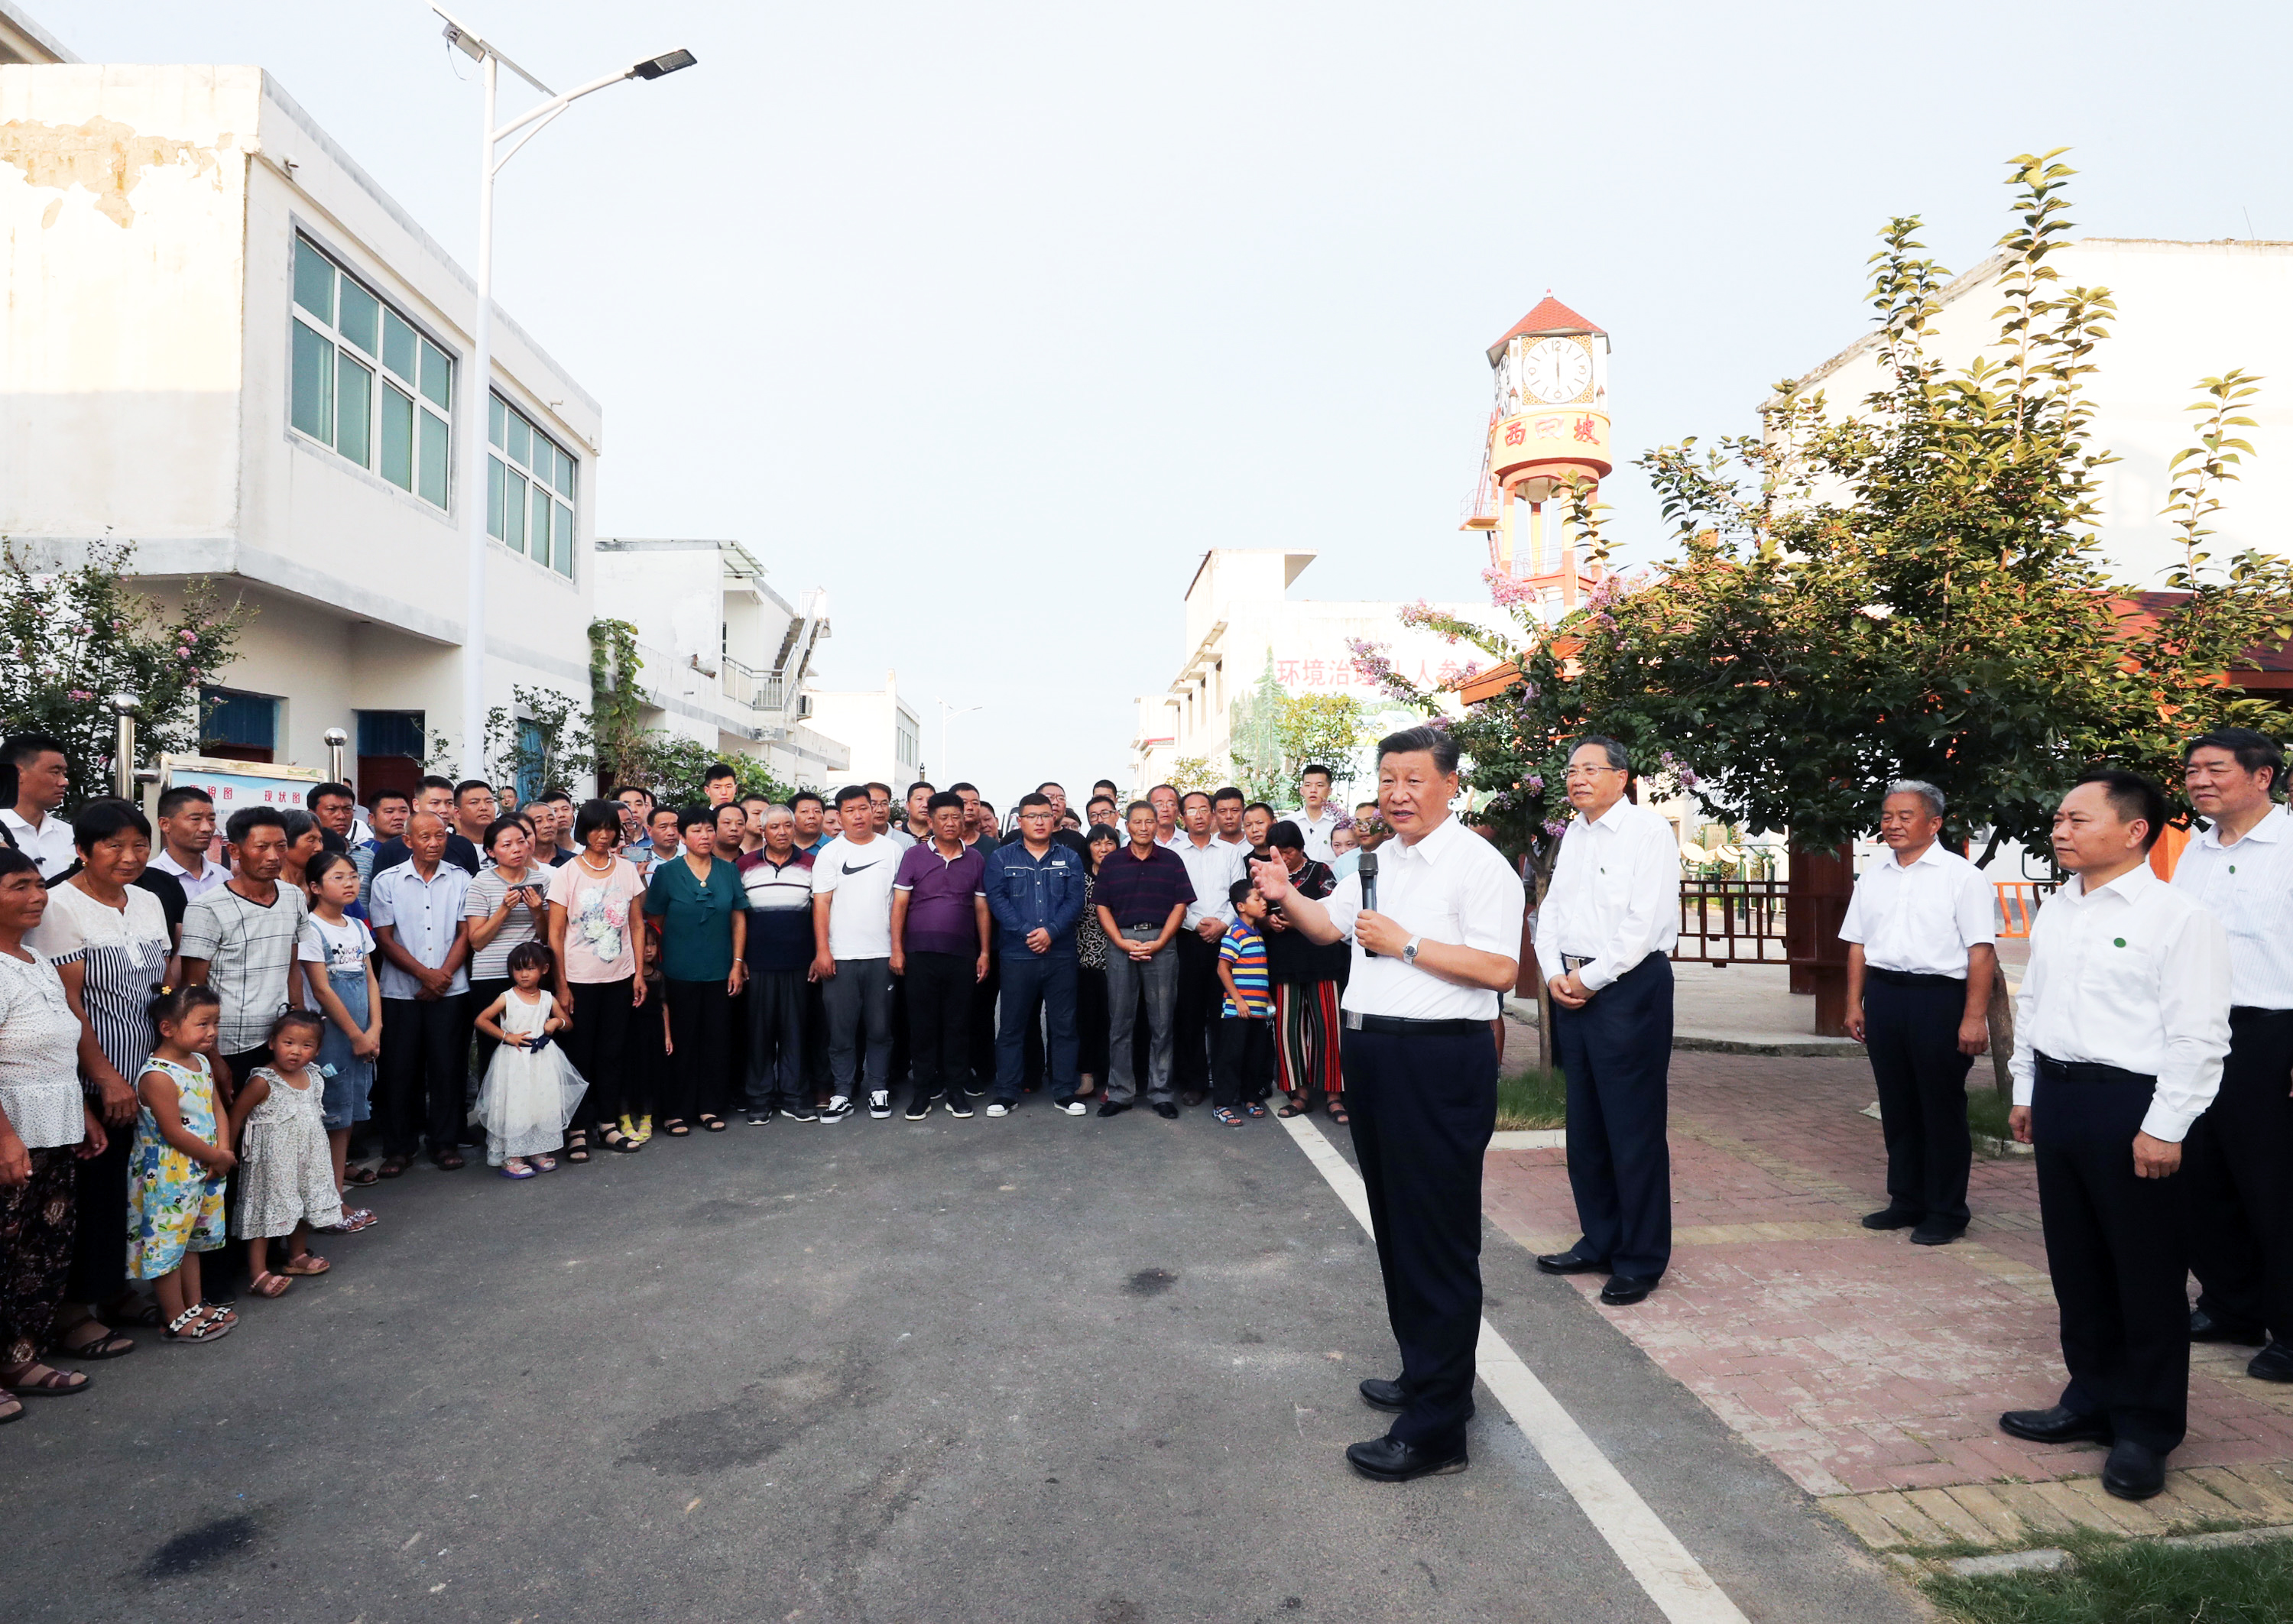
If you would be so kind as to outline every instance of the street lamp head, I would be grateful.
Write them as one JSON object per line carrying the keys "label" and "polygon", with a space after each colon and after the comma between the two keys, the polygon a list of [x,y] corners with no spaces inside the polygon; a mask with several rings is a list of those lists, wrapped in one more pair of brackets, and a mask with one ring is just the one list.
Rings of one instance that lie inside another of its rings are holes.
{"label": "street lamp head", "polygon": [[132,715],[140,707],[141,701],[140,697],[134,693],[127,691],[118,691],[109,696],[109,705],[120,715]]}
{"label": "street lamp head", "polygon": [[346,731],[338,727],[327,729],[322,736],[323,742],[330,747],[337,747],[346,746],[349,740],[349,736]]}
{"label": "street lamp head", "polygon": [[450,44],[460,50],[474,61],[483,61],[488,48],[482,39],[466,31],[459,25],[450,21],[442,31],[443,36]]}
{"label": "street lamp head", "polygon": [[636,63],[630,69],[628,77],[647,80],[652,80],[693,65],[697,59],[690,50],[678,49],[665,54]]}

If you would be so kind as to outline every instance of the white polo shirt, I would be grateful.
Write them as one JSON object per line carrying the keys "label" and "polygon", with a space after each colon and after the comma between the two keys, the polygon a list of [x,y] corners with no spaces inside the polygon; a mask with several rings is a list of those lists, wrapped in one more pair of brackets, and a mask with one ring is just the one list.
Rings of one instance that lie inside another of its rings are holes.
{"label": "white polo shirt", "polygon": [[2176,866],[2171,885],[2190,895],[2222,923],[2229,938],[2232,1005],[2269,1010],[2293,1008],[2293,815],[2278,804],[2234,844],[2222,844],[2217,826],[2210,827],[2186,844]]}
{"label": "white polo shirt", "polygon": [[1935,841],[1907,866],[1892,851],[1872,862],[1858,879],[1838,933],[1841,941],[1863,946],[1868,966],[1899,973],[1966,978],[1971,947],[1995,944],[1996,889],[1970,861]]}
{"label": "white polo shirt", "polygon": [[[1519,959],[1527,897],[1521,877],[1495,845],[1467,829],[1453,813],[1413,844],[1391,838],[1379,848],[1376,910],[1418,937]],[[1413,1019],[1495,1019],[1502,1012],[1502,996],[1495,990],[1460,986],[1393,956],[1369,956],[1356,941],[1341,1008],[1350,1013]],[[1349,939],[1363,905],[1359,874],[1341,880],[1325,905],[1333,922]]]}

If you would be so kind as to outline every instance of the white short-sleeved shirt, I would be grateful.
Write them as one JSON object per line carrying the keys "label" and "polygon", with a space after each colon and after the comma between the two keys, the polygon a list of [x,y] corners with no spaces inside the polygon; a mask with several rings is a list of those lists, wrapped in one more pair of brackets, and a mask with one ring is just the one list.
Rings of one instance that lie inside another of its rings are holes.
{"label": "white short-sleeved shirt", "polygon": [[[1511,862],[1488,841],[1467,829],[1453,813],[1412,845],[1393,838],[1380,847],[1376,910],[1417,936],[1519,959],[1526,905],[1525,887]],[[1494,1019],[1502,1012],[1502,996],[1495,990],[1459,986],[1397,957],[1366,955],[1357,941],[1341,1007],[1349,1013],[1414,1019]],[[1360,876],[1342,879],[1325,904],[1331,920],[1349,938],[1362,905]]]}
{"label": "white short-sleeved shirt", "polygon": [[1309,860],[1328,863],[1333,861],[1333,836],[1342,815],[1334,804],[1325,804],[1320,817],[1309,819],[1301,807],[1288,815],[1288,819],[1298,826],[1303,838],[1305,852]]}
{"label": "white short-sleeved shirt", "polygon": [[1190,835],[1183,835],[1169,847],[1186,868],[1194,890],[1194,900],[1188,902],[1181,925],[1193,932],[1205,917],[1215,917],[1222,924],[1230,924],[1235,917],[1229,893],[1232,885],[1246,875],[1247,846],[1225,842],[1214,836],[1204,845],[1197,846]]}
{"label": "white short-sleeved shirt", "polygon": [[833,896],[829,919],[831,957],[839,961],[890,957],[890,912],[894,883],[905,849],[889,836],[879,836],[863,844],[839,836],[816,855],[812,870],[812,886],[814,896]]}
{"label": "white short-sleeved shirt", "polygon": [[70,867],[77,856],[70,820],[51,813],[44,817],[37,830],[12,809],[0,809],[0,822],[4,822],[13,836],[18,848],[37,864],[44,880],[52,880]]}
{"label": "white short-sleeved shirt", "polygon": [[1868,966],[1899,973],[1966,978],[1972,947],[1995,944],[1996,887],[1967,860],[1934,841],[1908,866],[1898,861],[1892,851],[1868,866],[1858,879],[1838,933],[1841,941],[1862,945]]}
{"label": "white short-sleeved shirt", "polygon": [[2235,844],[2222,844],[2217,824],[2192,839],[2180,855],[2170,884],[2187,893],[2222,922],[2229,940],[2233,1005],[2273,1010],[2293,1008],[2293,816],[2281,804],[2273,808]]}
{"label": "white short-sleeved shirt", "polygon": [[[433,968],[442,966],[463,925],[470,877],[452,862],[442,860],[429,879],[424,881],[412,861],[393,866],[376,877],[370,893],[369,914],[374,926],[394,928],[398,943],[420,965]],[[385,956],[378,968],[381,996],[385,999],[408,1000],[420,998],[421,982]],[[445,996],[458,996],[468,990],[467,959],[456,969]]]}
{"label": "white short-sleeved shirt", "polygon": [[0,953],[0,1111],[27,1149],[38,1150],[79,1143],[85,1136],[85,1118],[77,1057],[82,1026],[71,1010],[57,972],[39,950],[27,947],[29,962]]}
{"label": "white short-sleeved shirt", "polygon": [[306,918],[297,956],[302,963],[323,966],[328,974],[362,972],[375,949],[374,938],[365,921],[347,916],[338,924],[332,924],[315,913]]}

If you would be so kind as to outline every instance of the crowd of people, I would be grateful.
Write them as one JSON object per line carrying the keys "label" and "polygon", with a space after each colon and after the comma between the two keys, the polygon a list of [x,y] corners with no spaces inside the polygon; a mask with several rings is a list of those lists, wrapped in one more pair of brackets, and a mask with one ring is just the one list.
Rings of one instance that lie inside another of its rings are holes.
{"label": "crowd of people", "polygon": [[23,1399],[84,1392],[86,1364],[126,1355],[144,1336],[202,1344],[237,1328],[242,1294],[272,1299],[336,1266],[311,1245],[377,1224],[369,1192],[424,1159],[449,1173],[474,1159],[511,1182],[733,1125],[836,1125],[849,1118],[1007,1117],[1036,1094],[1067,1117],[1209,1108],[1223,1126],[1320,1110],[1348,1121],[1336,1012],[1348,953],[1296,932],[1247,872],[1252,858],[1279,864],[1292,897],[1322,898],[1385,831],[1368,803],[1349,819],[1329,802],[1330,771],[1309,767],[1292,816],[1241,794],[1156,788],[1128,804],[1102,780],[1078,812],[1057,782],[1023,796],[1007,821],[968,782],[742,797],[730,765],[710,767],[699,801],[678,806],[632,784],[595,800],[434,777],[361,804],[348,785],[318,783],[300,805],[217,806],[195,785],[164,789],[154,825],[129,801],[95,798],[61,817],[69,772],[58,740],[24,734],[0,743],[0,1421],[21,1418]]}

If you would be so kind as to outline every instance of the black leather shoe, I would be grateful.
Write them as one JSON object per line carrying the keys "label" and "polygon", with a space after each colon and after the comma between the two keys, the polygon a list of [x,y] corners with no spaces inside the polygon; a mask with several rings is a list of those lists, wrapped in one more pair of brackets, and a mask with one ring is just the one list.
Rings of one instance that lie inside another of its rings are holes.
{"label": "black leather shoe", "polygon": [[1608,1271],[1607,1260],[1596,1260],[1585,1257],[1573,1248],[1568,1251],[1535,1256],[1535,1266],[1544,1273],[1560,1275]]}
{"label": "black leather shoe", "polygon": [[2164,1456],[2152,1449],[2129,1439],[2120,1439],[2113,1445],[2100,1478],[2104,1491],[2114,1497],[2130,1500],[2143,1500],[2160,1493],[2165,1486]]}
{"label": "black leather shoe", "polygon": [[1346,1458],[1360,1475],[1380,1481],[1404,1482],[1422,1476],[1463,1472],[1470,1460],[1462,1442],[1453,1454],[1437,1454],[1388,1436],[1353,1444],[1346,1450]]}
{"label": "black leather shoe", "polygon": [[1187,1090],[1181,1093],[1179,1097],[1179,1103],[1187,1109],[1198,1108],[1207,1097],[1202,1091]]}
{"label": "black leather shoe", "polygon": [[1657,1288],[1658,1277],[1616,1274],[1611,1277],[1600,1293],[1600,1300],[1606,1305],[1615,1306],[1631,1305],[1643,1300]]}
{"label": "black leather shoe", "polygon": [[1133,1108],[1131,1102],[1119,1102],[1109,1099],[1102,1102],[1096,1113],[1098,1118],[1108,1118],[1116,1116]]}
{"label": "black leather shoe", "polygon": [[2106,1415],[2082,1415],[2058,1405],[2049,1410],[2013,1411],[2001,1414],[1998,1424],[2002,1431],[2023,1440],[2042,1443],[2094,1442],[2107,1444],[2114,1442],[2114,1431]]}
{"label": "black leather shoe", "polygon": [[1863,1227],[1876,1231],[1889,1231],[1911,1227],[1920,1222],[1920,1215],[1891,1207],[1864,1216],[1860,1221]]}
{"label": "black leather shoe", "polygon": [[1909,1238],[1911,1243],[1924,1246],[1940,1246],[1950,1244],[1965,1233],[1965,1226],[1961,1224],[1932,1224],[1922,1223],[1914,1229]]}
{"label": "black leather shoe", "polygon": [[1363,1379],[1358,1386],[1358,1391],[1365,1402],[1373,1409],[1398,1412],[1406,1407],[1406,1393],[1400,1381],[1373,1378]]}
{"label": "black leather shoe", "polygon": [[2247,1364],[2247,1374],[2254,1378],[2280,1383],[2293,1383],[2293,1345],[2282,1340],[2273,1340]]}
{"label": "black leather shoe", "polygon": [[1179,1115],[1179,1108],[1170,1101],[1154,1102],[1153,1108],[1156,1114],[1165,1119],[1176,1119]]}
{"label": "black leather shoe", "polygon": [[2192,1342],[2222,1343],[2261,1347],[2268,1339],[2262,1329],[2234,1324],[2218,1319],[2202,1308],[2194,1308],[2190,1313],[2189,1332]]}

